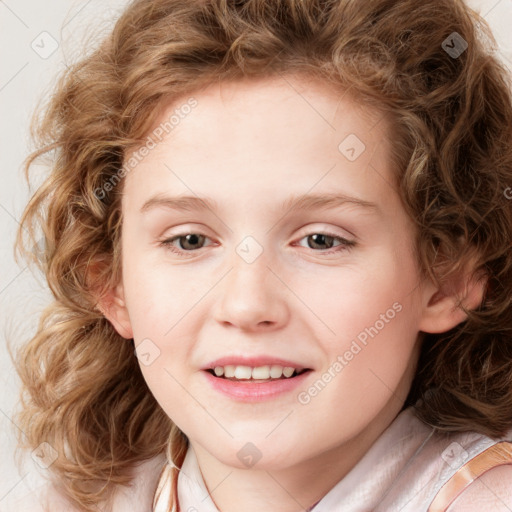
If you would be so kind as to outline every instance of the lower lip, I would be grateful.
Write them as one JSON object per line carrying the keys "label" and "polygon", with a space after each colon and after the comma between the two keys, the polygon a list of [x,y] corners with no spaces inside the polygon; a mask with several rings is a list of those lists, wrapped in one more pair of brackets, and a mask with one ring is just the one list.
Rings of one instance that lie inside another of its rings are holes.
{"label": "lower lip", "polygon": [[283,379],[277,379],[266,382],[235,381],[227,379],[216,377],[207,371],[202,371],[214,389],[235,400],[247,402],[255,402],[269,400],[293,390],[302,384],[312,371],[310,369],[295,377]]}

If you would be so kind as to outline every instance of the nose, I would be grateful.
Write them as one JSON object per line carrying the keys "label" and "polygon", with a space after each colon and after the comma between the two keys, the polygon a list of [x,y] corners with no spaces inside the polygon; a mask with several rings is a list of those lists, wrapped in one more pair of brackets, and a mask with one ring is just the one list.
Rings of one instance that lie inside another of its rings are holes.
{"label": "nose", "polygon": [[236,253],[232,259],[232,268],[219,287],[214,316],[217,321],[226,326],[230,325],[249,332],[254,332],[262,329],[266,331],[279,328],[286,324],[290,315],[288,307],[289,292],[274,269],[270,267],[264,251],[255,261],[248,262]]}

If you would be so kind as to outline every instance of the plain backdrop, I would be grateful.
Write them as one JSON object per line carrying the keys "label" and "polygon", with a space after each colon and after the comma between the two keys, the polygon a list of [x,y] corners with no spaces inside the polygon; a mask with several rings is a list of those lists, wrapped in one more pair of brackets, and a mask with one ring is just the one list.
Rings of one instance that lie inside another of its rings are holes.
{"label": "plain backdrop", "polygon": [[[0,0],[0,178],[0,400],[0,512],[17,512],[16,501],[35,487],[43,484],[42,475],[47,471],[36,464],[28,454],[25,464],[19,472],[14,460],[16,426],[12,419],[14,409],[18,403],[19,383],[6,347],[6,336],[10,337],[15,343],[25,341],[35,329],[40,311],[49,300],[49,293],[41,276],[33,275],[23,262],[16,264],[13,255],[13,243],[20,216],[29,197],[29,191],[22,174],[22,162],[31,148],[28,129],[30,116],[38,101],[52,92],[52,83],[57,73],[76,59],[83,50],[89,51],[93,46],[86,40],[92,35],[99,37],[109,31],[125,5],[127,0],[16,0]],[[490,24],[499,45],[498,55],[512,72],[512,0],[468,0],[469,5],[481,13]],[[45,168],[35,167],[34,176],[43,175]]]}

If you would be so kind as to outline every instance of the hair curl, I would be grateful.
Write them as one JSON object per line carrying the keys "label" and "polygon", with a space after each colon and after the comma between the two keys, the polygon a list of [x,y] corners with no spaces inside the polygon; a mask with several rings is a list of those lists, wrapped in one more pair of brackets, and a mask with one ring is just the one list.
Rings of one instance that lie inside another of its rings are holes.
{"label": "hair curl", "polygon": [[[441,431],[476,431],[496,438],[512,426],[512,310],[509,303],[512,284],[512,202],[503,194],[512,183],[512,104],[508,71],[492,53],[497,45],[485,20],[459,0],[245,0],[135,0],[128,5],[112,31],[93,52],[63,72],[41,118],[34,116],[36,150],[26,159],[26,176],[34,162],[47,153],[52,159],[51,171],[25,208],[16,245],[22,256],[35,258],[31,249],[42,234],[45,248],[35,262],[43,271],[55,300],[44,312],[34,337],[19,350],[15,364],[23,382],[22,407],[16,420],[26,434],[19,444],[33,448],[46,440],[60,455],[50,468],[67,497],[81,510],[90,511],[102,501],[108,502],[116,485],[130,483],[130,467],[168,449],[178,467],[183,462],[187,440],[158,405],[142,377],[133,348],[96,309],[99,288],[102,293],[120,281],[121,182],[101,198],[94,192],[118,176],[126,153],[144,140],[160,111],[159,106],[217,81],[297,73],[320,80],[387,114],[393,124],[392,154],[401,199],[417,227],[416,249],[423,274],[441,285],[463,269],[470,255],[476,254],[475,272],[485,272],[488,280],[482,305],[467,314],[468,319],[447,333],[425,335],[416,376],[405,405],[415,404],[418,417]],[[456,31],[469,45],[457,58],[447,53],[443,42]]]}

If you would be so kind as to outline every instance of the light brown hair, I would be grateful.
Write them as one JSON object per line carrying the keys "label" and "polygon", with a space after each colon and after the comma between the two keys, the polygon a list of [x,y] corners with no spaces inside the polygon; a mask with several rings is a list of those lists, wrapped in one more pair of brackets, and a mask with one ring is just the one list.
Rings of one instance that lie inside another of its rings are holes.
{"label": "light brown hair", "polygon": [[[93,511],[95,504],[109,500],[116,485],[130,483],[130,467],[170,448],[173,461],[180,467],[188,441],[159,406],[143,380],[132,343],[122,338],[96,308],[98,294],[114,286],[120,278],[121,181],[104,193],[106,182],[115,183],[128,150],[143,142],[160,111],[159,106],[216,81],[295,73],[312,76],[387,114],[392,123],[393,161],[402,202],[417,226],[416,250],[424,275],[442,284],[462,269],[469,256],[477,254],[475,271],[487,273],[488,282],[483,303],[461,324],[443,335],[425,335],[417,373],[405,405],[415,404],[418,417],[441,431],[474,431],[497,437],[512,427],[512,310],[509,303],[512,286],[512,203],[503,193],[512,183],[512,104],[508,71],[491,52],[495,42],[485,21],[459,0],[246,0],[137,0],[129,4],[112,31],[91,54],[67,69],[60,77],[51,100],[34,122],[34,136],[39,148],[28,157],[25,171],[44,154],[52,157],[51,172],[35,193],[23,214],[16,247],[27,257],[42,233],[45,249],[36,262],[44,272],[55,301],[45,310],[35,336],[18,351],[16,364],[23,383],[22,406],[17,421],[26,434],[19,445],[34,448],[45,440],[60,454],[50,468],[64,492],[80,510]],[[452,37],[468,45],[458,56],[448,50],[456,46]]]}

